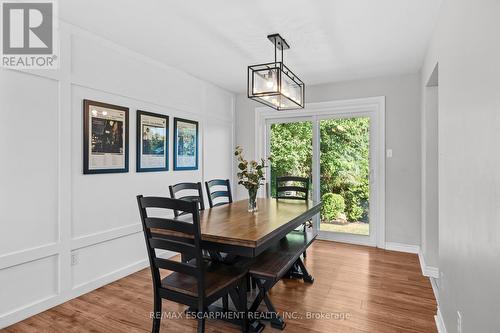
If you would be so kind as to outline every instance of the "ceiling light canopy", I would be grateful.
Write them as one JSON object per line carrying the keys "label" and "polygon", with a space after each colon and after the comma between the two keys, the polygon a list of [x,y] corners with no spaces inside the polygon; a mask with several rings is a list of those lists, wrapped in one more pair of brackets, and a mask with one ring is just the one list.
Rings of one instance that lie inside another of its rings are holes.
{"label": "ceiling light canopy", "polygon": [[[283,51],[290,48],[287,42],[278,34],[273,34],[266,37],[274,44],[275,50],[275,57],[274,62],[249,66],[248,70],[247,87],[248,97],[277,110],[288,110],[304,108],[305,100],[305,84],[287,67],[283,64]],[[279,50],[282,58],[278,61],[278,52]]]}

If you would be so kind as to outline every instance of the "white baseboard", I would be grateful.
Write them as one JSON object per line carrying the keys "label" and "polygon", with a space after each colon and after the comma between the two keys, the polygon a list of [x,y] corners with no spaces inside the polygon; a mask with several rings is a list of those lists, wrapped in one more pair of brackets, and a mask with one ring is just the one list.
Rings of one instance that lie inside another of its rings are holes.
{"label": "white baseboard", "polygon": [[439,290],[437,282],[437,279],[433,278],[429,278],[431,283],[431,285],[435,298],[437,302],[438,308],[439,306]]}
{"label": "white baseboard", "polygon": [[435,316],[434,316],[437,329],[439,333],[447,333],[446,329],[442,315],[439,308],[439,290],[437,282],[439,278],[439,269],[435,267],[430,266],[426,266],[425,261],[423,254],[419,251],[419,259],[421,266],[422,274],[429,278],[431,285],[437,304],[437,312]]}
{"label": "white baseboard", "polygon": [[438,279],[439,279],[439,270],[437,267],[431,266],[426,265],[425,258],[421,250],[420,252],[419,250],[418,254],[421,267],[422,273],[424,276],[433,278]]}
{"label": "white baseboard", "polygon": [[438,333],[447,333],[447,332],[442,315],[438,306],[437,314],[435,316],[435,321]]}
{"label": "white baseboard", "polygon": [[427,275],[424,276],[427,276],[438,279],[439,277],[439,268],[431,266],[426,266],[425,271]]}
{"label": "white baseboard", "polygon": [[[4,328],[63,303],[99,288],[105,285],[125,277],[149,266],[149,259],[144,259],[119,269],[106,274],[96,279],[77,286],[70,290],[57,295],[51,296],[16,309],[0,316],[0,329]],[[169,257],[176,254],[166,251],[158,255],[164,258]]]}
{"label": "white baseboard", "polygon": [[416,245],[412,245],[400,243],[390,242],[386,242],[385,245],[385,249],[388,250],[401,252],[417,254],[420,252],[420,246]]}
{"label": "white baseboard", "polygon": [[431,266],[426,265],[424,256],[419,245],[412,245],[400,243],[390,242],[386,242],[386,250],[390,250],[395,251],[409,253],[418,254],[419,259],[421,267],[422,273],[424,276],[439,279],[439,270],[437,267]]}

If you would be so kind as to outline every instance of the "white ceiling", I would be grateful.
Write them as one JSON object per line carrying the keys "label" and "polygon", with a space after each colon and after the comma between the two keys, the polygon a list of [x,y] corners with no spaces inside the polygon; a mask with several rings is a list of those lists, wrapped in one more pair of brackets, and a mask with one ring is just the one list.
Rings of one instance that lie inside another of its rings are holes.
{"label": "white ceiling", "polygon": [[246,91],[246,66],[274,60],[273,45],[265,38],[269,34],[278,32],[287,40],[292,48],[285,53],[285,63],[308,85],[396,74],[417,72],[421,66],[428,41],[434,26],[441,0],[255,0],[251,1],[237,0],[65,0],[59,2],[60,14],[64,20],[111,40],[123,46],[237,93]]}

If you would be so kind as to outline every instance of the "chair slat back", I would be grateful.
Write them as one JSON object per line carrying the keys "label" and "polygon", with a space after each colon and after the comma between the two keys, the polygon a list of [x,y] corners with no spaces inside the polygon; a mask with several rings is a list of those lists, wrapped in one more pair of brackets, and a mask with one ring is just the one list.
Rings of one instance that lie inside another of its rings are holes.
{"label": "chair slat back", "polygon": [[[170,185],[169,188],[171,198],[178,199],[186,201],[197,201],[198,203],[199,210],[205,210],[202,188],[202,186],[200,182],[195,183],[185,182],[183,183],[179,183],[174,185]],[[185,213],[175,210],[174,213],[175,217],[186,214]],[[193,193],[194,190],[198,193],[196,195],[188,194],[186,193]]]}
{"label": "chair slat back", "polygon": [[[157,197],[144,197],[140,194],[137,198],[147,249],[155,289],[161,288],[161,282],[160,269],[164,269],[193,276],[197,279],[199,296],[204,297],[204,265],[201,246],[201,241],[200,220],[198,207],[198,203],[194,201],[188,201],[177,199]],[[150,217],[147,209],[161,209],[169,211],[177,211],[193,216],[190,221],[187,216],[181,220],[166,218]],[[156,255],[155,249],[167,250],[180,253],[194,259],[186,263],[158,257]],[[161,233],[165,231],[176,232],[176,235],[172,236],[167,233]]]}
{"label": "chair slat back", "polygon": [[[210,208],[214,207],[227,204],[233,202],[232,197],[231,188],[229,179],[224,180],[222,179],[216,179],[205,182],[208,200]],[[220,201],[214,204],[214,199],[218,198],[226,198],[226,200]],[[221,186],[225,187],[225,190],[213,190],[217,186]]]}
{"label": "chair slat back", "polygon": [[276,199],[288,199],[303,200],[307,201],[309,197],[309,179],[305,177],[289,176],[284,176],[280,177],[276,177]]}
{"label": "chair slat back", "polygon": [[190,223],[173,219],[161,218],[153,217],[149,217],[145,219],[146,226],[149,228],[165,229],[179,232],[187,234],[194,234],[194,224]]}

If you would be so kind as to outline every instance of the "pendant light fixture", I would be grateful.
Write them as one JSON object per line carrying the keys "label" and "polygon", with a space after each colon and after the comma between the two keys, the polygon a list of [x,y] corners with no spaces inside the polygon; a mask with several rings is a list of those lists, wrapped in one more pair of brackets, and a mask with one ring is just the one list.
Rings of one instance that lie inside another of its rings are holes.
{"label": "pendant light fixture", "polygon": [[[304,108],[305,100],[305,84],[287,67],[283,64],[283,51],[290,48],[287,42],[278,34],[274,34],[266,36],[274,45],[275,57],[274,62],[250,66],[248,67],[247,90],[249,98],[257,101],[277,110],[288,110]],[[278,60],[278,52],[282,57]]]}

